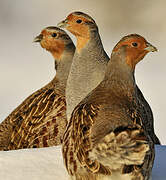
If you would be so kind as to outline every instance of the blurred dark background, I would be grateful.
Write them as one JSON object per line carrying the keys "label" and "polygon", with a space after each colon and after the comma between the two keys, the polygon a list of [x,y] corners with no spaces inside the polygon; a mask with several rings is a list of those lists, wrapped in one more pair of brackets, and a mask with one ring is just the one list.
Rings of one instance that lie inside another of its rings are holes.
{"label": "blurred dark background", "polygon": [[51,25],[55,25],[66,17],[70,13],[74,11],[82,11],[87,13],[95,19],[98,25],[105,49],[110,56],[113,47],[122,36],[132,33],[137,33],[142,35],[151,43],[157,47],[159,51],[156,53],[149,53],[137,67],[136,72],[136,77],[137,83],[153,109],[155,120],[155,128],[156,132],[163,144],[166,144],[165,133],[165,127],[166,123],[165,119],[166,95],[165,96],[166,88],[166,63],[165,59],[166,55],[166,1],[160,0],[138,0],[140,1],[132,0],[86,0],[82,1],[76,0],[27,0],[17,0],[13,1],[9,0],[0,0],[0,81],[1,85],[0,92],[0,122],[30,94],[43,86],[51,80],[55,74],[54,65],[54,61],[50,54],[44,50],[37,44],[32,43],[34,37],[39,34],[42,29]]}

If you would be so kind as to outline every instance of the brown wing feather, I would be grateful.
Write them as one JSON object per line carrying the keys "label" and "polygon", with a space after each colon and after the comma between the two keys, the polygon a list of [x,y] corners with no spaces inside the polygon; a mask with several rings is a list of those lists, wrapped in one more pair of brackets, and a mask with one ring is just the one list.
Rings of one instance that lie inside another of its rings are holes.
{"label": "brown wing feather", "polygon": [[142,93],[138,87],[137,86],[138,102],[139,106],[142,111],[142,113],[144,116],[144,118],[143,123],[146,129],[146,130],[150,136],[152,140],[155,144],[161,144],[159,139],[156,135],[154,129],[154,121],[153,114],[152,110],[150,106],[144,97]]}
{"label": "brown wing feather", "polygon": [[[95,173],[111,175],[111,171],[116,169],[121,168],[126,172],[130,170],[133,171],[129,173],[138,173],[141,177],[140,171],[142,171],[139,166],[145,164],[144,158],[151,154],[149,150],[149,145],[147,142],[147,138],[142,127],[142,122],[141,117],[137,111],[131,110],[126,111],[126,115],[131,119],[131,123],[127,122],[129,126],[118,126],[109,132],[106,131],[106,135],[100,137],[100,139],[96,139],[94,130],[97,122],[99,121],[102,122],[100,111],[102,111],[101,104],[100,106],[93,104],[81,104],[76,107],[72,114],[71,119],[64,136],[63,149],[63,153],[65,164],[70,175],[85,177],[89,174],[94,174]],[[118,115],[114,114],[112,118],[110,113],[109,119],[113,118],[115,122]],[[96,135],[101,133],[98,127]],[[131,164],[134,168],[129,168]],[[110,166],[111,162],[113,163],[111,168]],[[119,121],[119,119],[116,120]],[[121,167],[124,166],[124,168]]]}
{"label": "brown wing feather", "polygon": [[17,111],[15,116],[11,116],[13,120],[17,115],[18,119],[22,119],[22,120],[19,126],[18,125],[13,128],[13,133],[12,131],[11,137],[7,150],[24,148],[33,147],[46,147],[50,145],[50,144],[55,145],[59,143],[60,143],[60,136],[61,136],[63,132],[59,133],[58,128],[65,127],[66,123],[65,112],[65,99],[63,95],[57,90],[56,91],[52,88],[53,89],[49,88],[50,89],[42,89],[34,94],[31,98],[28,98],[28,101]]}
{"label": "brown wing feather", "polygon": [[81,176],[83,179],[84,175],[86,180],[86,176],[83,168],[94,173],[100,171],[101,173],[104,172],[108,174],[110,174],[111,173],[107,167],[102,166],[99,162],[90,160],[89,157],[89,152],[90,152],[92,148],[91,138],[91,128],[94,123],[98,111],[98,107],[94,105],[89,104],[78,106],[77,107],[73,112],[71,120],[69,123],[64,136],[63,143],[63,154],[65,162],[66,167],[69,173],[69,174],[74,175],[74,174],[79,176],[78,173],[85,174]]}
{"label": "brown wing feather", "polygon": [[30,148],[39,147],[43,147],[54,146],[60,144],[61,144],[61,140],[67,123],[66,118],[66,107],[65,100],[64,98],[60,98],[55,102],[53,107],[57,107],[45,117],[43,123],[42,123],[38,126],[33,128],[33,134],[29,139],[29,143],[28,147]]}
{"label": "brown wing feather", "polygon": [[21,126],[23,119],[24,121],[25,114],[31,113],[32,111],[33,105],[30,109],[29,106],[31,104],[33,104],[33,102],[36,98],[36,100],[41,96],[43,91],[45,91],[46,88],[42,88],[34,93],[28,97],[12,112],[0,125],[0,150],[7,150],[7,147],[11,139],[11,135],[13,131],[15,128],[19,128]]}

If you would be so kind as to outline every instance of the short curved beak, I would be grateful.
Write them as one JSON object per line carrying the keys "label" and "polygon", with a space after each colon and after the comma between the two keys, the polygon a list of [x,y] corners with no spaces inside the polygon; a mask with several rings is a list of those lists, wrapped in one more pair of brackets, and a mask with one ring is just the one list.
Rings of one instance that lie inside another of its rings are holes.
{"label": "short curved beak", "polygon": [[37,36],[36,36],[33,41],[34,42],[41,42],[42,38],[43,40],[43,35],[41,34]]}
{"label": "short curved beak", "polygon": [[58,27],[61,28],[66,28],[68,24],[68,20],[66,20],[68,19],[64,20],[57,24]]}
{"label": "short curved beak", "polygon": [[147,50],[149,52],[153,52],[158,51],[156,47],[149,43],[145,44],[148,46],[144,49]]}

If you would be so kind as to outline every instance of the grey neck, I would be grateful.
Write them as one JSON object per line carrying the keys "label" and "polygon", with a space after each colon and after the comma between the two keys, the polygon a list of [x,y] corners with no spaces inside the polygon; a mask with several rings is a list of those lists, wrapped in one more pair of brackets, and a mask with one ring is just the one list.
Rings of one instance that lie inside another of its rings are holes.
{"label": "grey neck", "polygon": [[79,52],[77,52],[77,48],[74,56],[73,61],[69,75],[69,77],[67,83],[66,91],[67,111],[67,115],[68,119],[69,119],[72,112],[76,105],[83,99],[102,81],[104,77],[107,64],[109,60],[109,58],[103,48],[103,47],[99,34],[95,32],[92,32],[92,34],[91,38],[84,48]]}
{"label": "grey neck", "polygon": [[[84,47],[78,56],[82,56],[82,54],[88,58],[89,57],[93,57],[94,59],[94,55],[98,57],[93,60],[97,62],[100,61],[106,63],[109,61],[109,58],[104,50],[103,45],[101,41],[100,35],[97,33],[99,32],[93,31],[90,33],[90,37],[91,37],[85,48]],[[77,55],[77,52],[76,53]]]}
{"label": "grey neck", "polygon": [[124,48],[117,53],[113,53],[110,61],[108,64],[104,80],[109,88],[110,88],[117,93],[125,95],[133,93],[134,96],[135,94],[136,84],[135,82],[134,71],[125,61],[125,53]]}
{"label": "grey neck", "polygon": [[57,79],[60,85],[66,87],[67,80],[69,73],[72,62],[73,56],[74,56],[75,48],[73,48],[71,49],[69,50],[71,51],[67,50],[69,51],[64,51],[64,52],[60,59],[59,60],[55,60],[56,75],[56,79]]}

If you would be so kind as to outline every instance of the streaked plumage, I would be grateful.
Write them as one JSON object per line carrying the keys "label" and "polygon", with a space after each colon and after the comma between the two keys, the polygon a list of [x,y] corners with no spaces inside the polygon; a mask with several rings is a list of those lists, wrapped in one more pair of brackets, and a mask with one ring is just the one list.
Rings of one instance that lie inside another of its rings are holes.
{"label": "streaked plumage", "polygon": [[33,40],[36,42],[40,42],[41,46],[52,54],[55,60],[56,75],[52,81],[45,86],[39,90],[35,92],[26,99],[1,123],[0,128],[0,150],[10,150],[14,149],[27,148],[46,147],[61,144],[61,138],[65,129],[67,120],[66,119],[66,112],[65,91],[66,83],[72,60],[75,49],[75,47],[72,41],[68,35],[62,30],[56,27],[47,27],[41,32],[42,33]]}
{"label": "streaked plumage", "polygon": [[[84,13],[80,12],[73,12],[63,21],[58,25],[61,27],[65,27],[69,31],[75,35],[77,39],[77,45],[72,64],[71,69],[67,83],[66,92],[67,111],[68,121],[70,118],[70,116],[73,110],[83,98],[85,98],[89,92],[90,92],[103,80],[109,58],[103,48],[99,33],[98,28],[94,20],[88,15]],[[153,114],[151,108],[144,97],[141,91],[137,85],[137,91],[139,100],[139,105],[144,113],[145,118],[143,119],[143,123],[145,126],[147,131],[155,144],[160,144],[160,142],[154,131],[154,123]]]}
{"label": "streaked plumage", "polygon": [[[83,100],[79,104],[74,110],[64,135],[63,144],[63,156],[66,167],[71,179],[76,180],[107,180],[105,179],[114,180],[148,180],[150,176],[153,164],[154,156],[154,145],[145,129],[143,122],[145,117],[138,103],[139,99],[138,98],[134,75],[135,65],[150,51],[156,51],[156,48],[150,44],[141,36],[134,34],[125,37],[117,44],[113,50],[110,62],[108,64],[106,74],[104,80]],[[137,46],[132,45],[136,42]]]}

